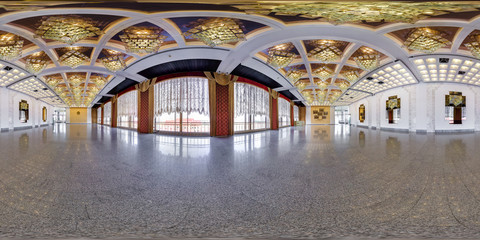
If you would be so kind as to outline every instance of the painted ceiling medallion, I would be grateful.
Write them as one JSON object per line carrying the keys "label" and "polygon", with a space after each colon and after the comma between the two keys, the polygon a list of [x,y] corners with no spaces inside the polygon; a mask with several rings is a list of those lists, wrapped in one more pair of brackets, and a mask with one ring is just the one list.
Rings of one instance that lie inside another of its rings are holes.
{"label": "painted ceiling medallion", "polygon": [[376,69],[379,65],[380,61],[380,55],[374,50],[370,48],[364,47],[360,48],[361,55],[356,56],[353,58],[354,60],[360,68],[364,70],[369,71]]}
{"label": "painted ceiling medallion", "polygon": [[480,59],[480,34],[475,34],[477,35],[472,36],[473,41],[470,42],[465,44],[465,46],[469,49],[473,56]]}
{"label": "painted ceiling medallion", "polygon": [[326,66],[322,66],[314,70],[313,74],[322,80],[326,80],[330,78],[334,75],[334,71],[329,68]]}
{"label": "painted ceiling medallion", "polygon": [[451,44],[451,42],[441,36],[441,32],[430,28],[417,28],[412,31],[409,35],[407,39],[404,44],[408,49],[417,51],[425,53],[432,53],[436,51],[440,48],[445,46]]}
{"label": "painted ceiling medallion", "polygon": [[125,43],[127,47],[125,47],[127,52],[136,53],[148,53],[146,54],[157,52],[163,42],[167,37],[161,34],[163,30],[157,27],[132,26],[133,27],[126,28],[120,36],[121,41]]}
{"label": "painted ceiling medallion", "polygon": [[21,55],[24,41],[18,36],[11,33],[6,33],[1,35],[0,36],[0,59],[7,60],[11,60]]}
{"label": "painted ceiling medallion", "polygon": [[71,49],[71,50],[62,55],[59,59],[59,63],[60,62],[64,65],[68,66],[72,68],[75,68],[91,60],[90,59],[90,58],[84,54],[79,51],[75,49]]}
{"label": "painted ceiling medallion", "polygon": [[426,2],[413,2],[409,1],[397,2],[389,2],[385,1],[373,2],[357,1],[313,2],[315,3],[301,2],[288,3],[282,2],[273,2],[263,3],[259,0],[256,4],[239,4],[234,6],[249,13],[262,14],[267,15],[273,13],[277,15],[299,16],[309,18],[322,18],[327,21],[338,24],[345,23],[380,22],[392,22],[413,23],[419,20],[452,12],[460,12],[475,11],[480,8],[480,4],[472,2],[440,2],[436,1]]}
{"label": "painted ceiling medallion", "polygon": [[287,66],[292,62],[296,55],[292,51],[294,47],[293,44],[289,43],[286,43],[278,45],[272,47],[268,49],[268,56],[267,63],[272,66],[276,68],[283,68]]}
{"label": "painted ceiling medallion", "polygon": [[332,40],[317,40],[319,41],[314,41],[314,45],[316,46],[313,50],[309,51],[308,55],[322,62],[328,63],[329,62],[333,62],[338,59],[339,59],[342,54],[342,51],[335,46],[336,42]]}
{"label": "painted ceiling medallion", "polygon": [[85,18],[78,16],[51,16],[41,21],[41,24],[36,31],[35,34],[45,39],[49,39],[63,42],[71,45],[81,40],[91,37],[99,36],[103,33],[99,28],[94,26],[95,22],[89,18]]}
{"label": "painted ceiling medallion", "polygon": [[190,29],[182,34],[186,37],[199,40],[212,47],[223,44],[232,42],[236,42],[241,41],[246,39],[244,33],[246,30],[242,22],[236,19],[224,18],[209,18],[207,19],[200,19],[192,23],[188,26]]}

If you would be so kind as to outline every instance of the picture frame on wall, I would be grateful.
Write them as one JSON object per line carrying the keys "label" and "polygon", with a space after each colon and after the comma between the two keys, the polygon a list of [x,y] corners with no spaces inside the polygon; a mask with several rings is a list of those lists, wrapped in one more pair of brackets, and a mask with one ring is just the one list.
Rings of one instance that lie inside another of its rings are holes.
{"label": "picture frame on wall", "polygon": [[25,100],[21,100],[19,103],[19,119],[21,123],[27,123],[29,119],[29,105],[27,101]]}

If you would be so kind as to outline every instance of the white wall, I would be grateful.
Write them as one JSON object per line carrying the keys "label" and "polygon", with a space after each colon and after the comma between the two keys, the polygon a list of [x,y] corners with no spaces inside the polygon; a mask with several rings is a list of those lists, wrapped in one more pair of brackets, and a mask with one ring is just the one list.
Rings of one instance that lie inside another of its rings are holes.
{"label": "white wall", "polygon": [[[42,125],[51,124],[53,121],[52,116],[54,107],[50,105],[27,95],[14,91],[4,88],[0,88],[0,128],[3,130],[13,130],[14,128],[25,127],[37,127]],[[25,123],[20,122],[19,117],[19,102],[22,100],[26,100],[29,105],[29,120]],[[42,110],[43,106],[47,108],[47,121],[43,123],[42,116]]]}
{"label": "white wall", "polygon": [[[472,86],[463,84],[443,83],[422,83],[398,88],[376,94],[376,95],[365,98],[350,105],[350,111],[353,125],[366,126],[371,128],[398,129],[412,131],[424,131],[431,132],[438,131],[473,130],[480,131],[480,87]],[[466,110],[466,120],[461,125],[457,124],[450,124],[445,118],[445,96],[451,91],[461,92],[466,98],[467,105]],[[389,124],[386,118],[386,101],[389,96],[397,95],[401,100],[401,116],[400,121],[396,124]],[[358,117],[358,109],[361,104],[364,104],[366,109],[366,118],[364,123],[360,123]]]}

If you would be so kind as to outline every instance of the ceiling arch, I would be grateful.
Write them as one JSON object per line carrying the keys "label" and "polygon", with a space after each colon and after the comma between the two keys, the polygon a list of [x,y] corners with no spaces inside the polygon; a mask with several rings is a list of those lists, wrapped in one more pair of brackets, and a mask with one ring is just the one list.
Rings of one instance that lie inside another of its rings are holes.
{"label": "ceiling arch", "polygon": [[[367,46],[385,55],[377,69],[363,70],[359,77],[363,80],[367,77],[390,66],[395,66],[397,62],[420,83],[424,78],[421,70],[412,59],[421,58],[423,54],[411,51],[404,46],[403,39],[394,37],[393,32],[424,27],[448,27],[459,28],[454,34],[451,46],[439,49],[435,52],[447,56],[461,55],[471,59],[472,54],[464,47],[465,40],[480,28],[480,16],[460,19],[454,17],[430,18],[412,23],[349,23],[337,25],[299,16],[287,16],[250,14],[241,10],[234,11],[229,4],[221,2],[210,10],[195,10],[181,11],[181,7],[159,11],[153,11],[149,9],[136,10],[98,7],[88,3],[81,7],[70,7],[66,6],[45,8],[34,11],[19,11],[7,12],[0,15],[0,30],[17,35],[35,44],[25,49],[22,55],[8,61],[22,69],[26,57],[43,51],[53,63],[40,73],[27,75],[37,77],[44,82],[47,75],[58,74],[63,78],[67,90],[72,91],[69,83],[69,73],[82,72],[86,76],[82,98],[88,92],[89,76],[95,73],[107,76],[110,80],[104,89],[100,89],[96,98],[109,95],[108,92],[124,81],[142,82],[148,77],[139,73],[147,69],[158,68],[183,61],[205,59],[219,62],[216,72],[227,73],[241,73],[246,75],[245,70],[263,74],[268,77],[277,91],[287,91],[298,100],[306,102],[302,92],[286,75],[291,66],[298,65],[305,74],[302,79],[308,78],[309,84],[306,88],[312,90],[316,94],[319,89],[316,85],[317,77],[314,72],[323,62],[309,56],[309,48],[304,41],[325,39],[348,42],[340,58],[327,64],[334,64],[333,75],[328,81],[333,87],[327,87],[326,95],[336,93],[341,90],[335,84],[344,80],[344,68],[359,68],[353,59],[359,50]],[[119,17],[104,28],[104,32],[95,39],[78,41],[72,46],[92,48],[88,61],[75,68],[68,67],[59,61],[60,55],[57,49],[68,48],[68,44],[34,37],[34,32],[11,23],[20,20],[35,17],[53,16],[56,15],[94,15],[99,17],[106,15]],[[246,41],[210,47],[200,41],[194,41],[184,36],[184,28],[171,19],[182,18],[208,18],[210,17],[234,18],[245,22],[249,21],[265,27],[257,27],[246,34]],[[141,54],[128,52],[123,43],[119,42],[118,35],[127,28],[143,23],[148,23],[160,27],[169,37],[169,42],[156,53]],[[291,64],[284,68],[275,68],[266,63],[265,50],[281,43],[292,43],[298,56]],[[114,50],[129,58],[124,69],[115,72],[109,70],[101,64],[102,52],[106,49]],[[360,89],[354,89],[356,83],[348,83],[352,91],[365,91]],[[383,89],[378,86],[374,88],[365,83],[366,88],[375,89]],[[224,10],[220,10],[223,6],[228,6]],[[204,6],[200,9],[209,8]]]}

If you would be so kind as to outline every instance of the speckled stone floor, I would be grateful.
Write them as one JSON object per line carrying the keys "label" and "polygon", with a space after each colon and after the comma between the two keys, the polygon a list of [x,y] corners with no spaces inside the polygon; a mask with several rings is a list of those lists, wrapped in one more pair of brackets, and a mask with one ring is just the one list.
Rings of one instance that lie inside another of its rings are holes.
{"label": "speckled stone floor", "polygon": [[238,135],[226,138],[184,137],[152,135],[140,135],[133,131],[98,126],[64,125],[0,133],[0,237],[17,238],[35,237],[40,238],[244,238],[270,239],[323,238],[339,239],[376,238],[480,238],[480,133],[444,134],[423,134],[390,132],[340,126],[312,126]]}

